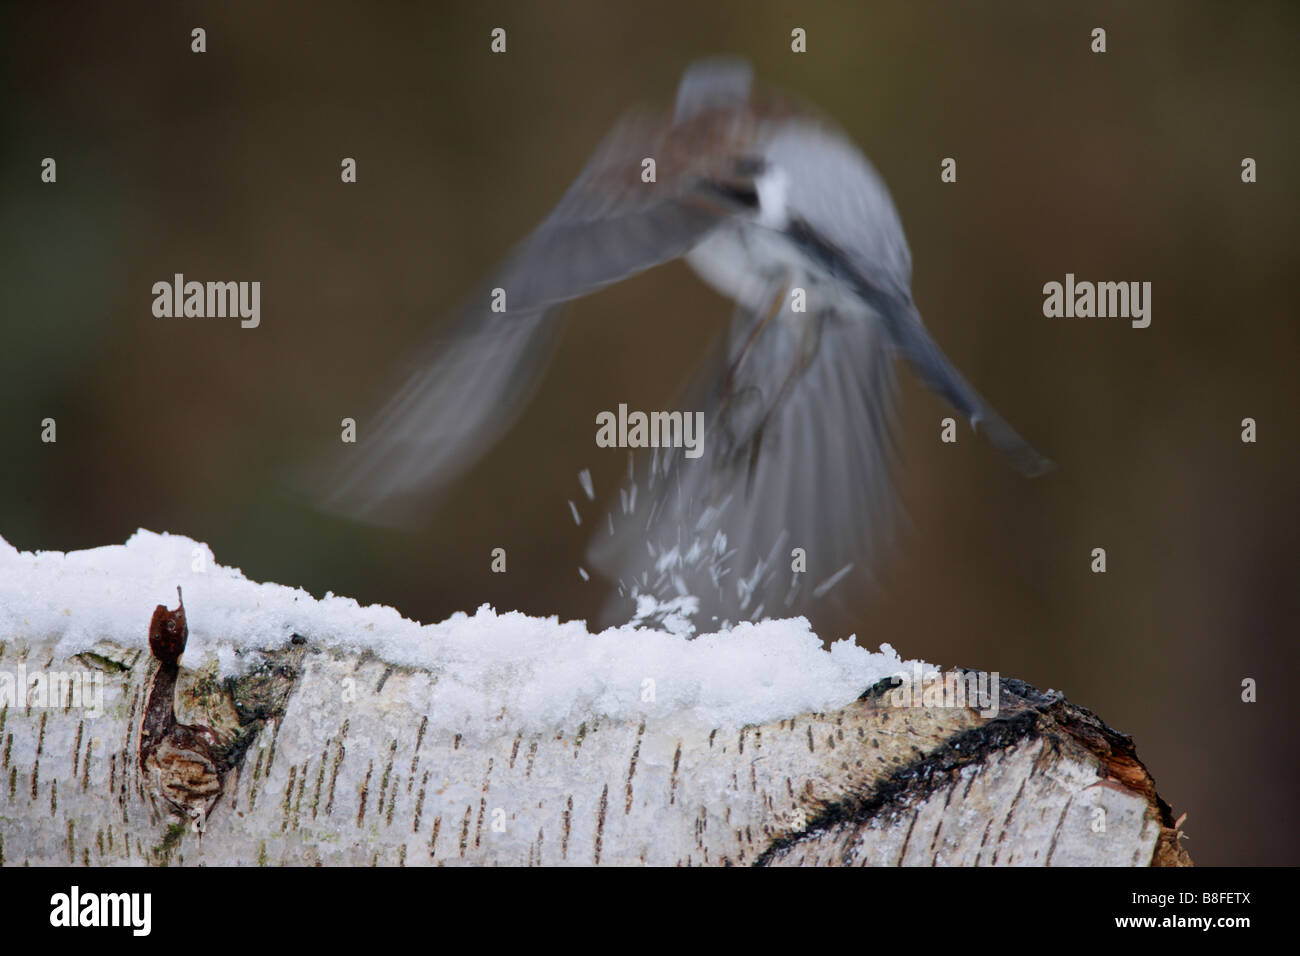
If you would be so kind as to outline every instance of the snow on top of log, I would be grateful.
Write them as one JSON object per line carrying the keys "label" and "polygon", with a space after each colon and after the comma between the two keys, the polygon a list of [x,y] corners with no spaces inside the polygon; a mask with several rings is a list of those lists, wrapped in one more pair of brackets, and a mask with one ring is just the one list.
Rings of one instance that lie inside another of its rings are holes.
{"label": "snow on top of log", "polygon": [[177,584],[183,588],[190,638],[182,663],[192,668],[215,663],[221,675],[236,673],[260,659],[258,651],[282,646],[296,633],[322,647],[356,653],[368,651],[395,665],[426,669],[438,675],[427,714],[470,736],[500,732],[502,712],[508,711],[511,730],[543,730],[574,725],[592,718],[685,720],[723,729],[841,707],[880,679],[911,669],[887,643],[873,654],[846,638],[825,649],[804,618],[747,623],[696,638],[631,624],[592,635],[583,622],[497,612],[485,604],[473,615],[458,613],[438,624],[420,625],[391,608],[328,594],[319,601],[303,589],[250,581],[237,569],[218,565],[209,547],[187,537],[141,530],[124,544],[71,552],[20,552],[0,537],[0,638],[47,646],[56,659],[66,659],[103,640],[147,651],[147,627],[156,605],[175,606]]}

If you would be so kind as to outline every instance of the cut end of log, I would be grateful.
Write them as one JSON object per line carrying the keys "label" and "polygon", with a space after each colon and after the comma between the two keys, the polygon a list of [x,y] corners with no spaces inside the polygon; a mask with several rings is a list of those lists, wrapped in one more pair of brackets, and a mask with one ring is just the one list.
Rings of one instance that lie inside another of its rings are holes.
{"label": "cut end of log", "polygon": [[[894,723],[887,747],[902,755],[897,769],[877,775],[868,786],[822,803],[805,828],[776,839],[758,862],[767,865],[815,864],[986,865],[990,864],[1188,866],[1192,861],[1180,844],[1170,806],[1158,796],[1152,777],[1137,756],[1133,739],[1110,728],[1090,711],[1017,680],[1001,678],[998,715],[983,719],[973,707],[961,713],[948,708],[940,726],[904,713],[899,731],[899,711],[889,699],[896,683],[884,680],[858,699],[859,719],[879,729]],[[943,725],[947,738],[906,754],[920,740],[928,740]]]}

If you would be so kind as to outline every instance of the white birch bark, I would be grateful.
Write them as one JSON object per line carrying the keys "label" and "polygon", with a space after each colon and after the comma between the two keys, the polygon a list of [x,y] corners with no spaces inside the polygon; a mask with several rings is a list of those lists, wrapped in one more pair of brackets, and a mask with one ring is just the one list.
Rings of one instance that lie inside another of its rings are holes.
{"label": "white birch bark", "polygon": [[[0,642],[0,671],[96,667],[105,673],[104,713],[95,719],[73,706],[9,706],[0,711],[0,861],[5,865],[43,864],[658,865],[692,864],[943,865],[1162,865],[1187,863],[1170,815],[1128,741],[1087,712],[1017,682],[1003,681],[1000,714],[988,720],[969,708],[898,708],[882,686],[834,712],[793,714],[782,720],[725,732],[670,718],[646,722],[591,720],[552,734],[525,733],[503,718],[497,734],[469,741],[419,711],[434,674],[301,643],[279,653],[262,673],[227,686],[181,666],[175,694],[177,720],[248,747],[234,766],[213,777],[210,760],[172,762],[152,779],[140,770],[141,722],[158,662],[145,652],[104,643],[73,661],[54,661],[47,646],[10,639]],[[207,820],[185,821],[176,794],[189,793]]]}

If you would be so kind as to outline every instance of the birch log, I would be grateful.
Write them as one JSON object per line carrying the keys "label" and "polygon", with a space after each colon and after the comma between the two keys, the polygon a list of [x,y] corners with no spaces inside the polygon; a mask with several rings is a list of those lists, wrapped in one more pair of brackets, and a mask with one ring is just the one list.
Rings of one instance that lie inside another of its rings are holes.
{"label": "birch log", "polygon": [[[970,707],[899,708],[884,681],[844,708],[725,731],[667,719],[653,722],[592,719],[560,732],[536,735],[502,724],[497,735],[471,743],[449,730],[438,731],[412,702],[427,700],[432,673],[315,645],[308,637],[276,650],[250,675],[224,680],[180,666],[173,684],[158,684],[175,702],[174,722],[186,732],[162,747],[147,718],[150,692],[165,666],[147,652],[103,642],[66,663],[52,660],[50,648],[13,639],[0,643],[0,670],[91,666],[105,675],[105,712],[92,720],[75,707],[6,706],[0,713],[0,862],[6,865],[498,864],[513,865],[1187,865],[1174,822],[1128,738],[1060,696],[1002,679],[998,715],[986,719]],[[148,725],[155,734],[142,771],[141,732]],[[340,688],[354,688],[354,699],[340,707]]]}

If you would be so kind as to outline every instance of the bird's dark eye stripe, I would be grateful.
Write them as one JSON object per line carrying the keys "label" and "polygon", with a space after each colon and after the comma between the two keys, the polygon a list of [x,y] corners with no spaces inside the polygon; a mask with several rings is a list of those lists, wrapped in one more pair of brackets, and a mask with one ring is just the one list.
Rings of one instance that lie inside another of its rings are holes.
{"label": "bird's dark eye stripe", "polygon": [[706,181],[701,184],[703,189],[712,194],[723,198],[736,205],[751,209],[757,209],[759,205],[759,198],[753,183],[729,183],[713,181]]}

